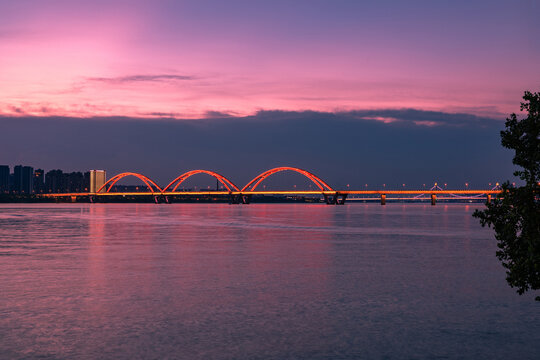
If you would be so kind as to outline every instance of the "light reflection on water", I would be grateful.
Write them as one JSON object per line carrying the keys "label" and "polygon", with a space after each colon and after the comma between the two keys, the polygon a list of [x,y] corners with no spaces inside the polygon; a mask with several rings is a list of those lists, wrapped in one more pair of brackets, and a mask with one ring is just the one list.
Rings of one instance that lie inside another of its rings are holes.
{"label": "light reflection on water", "polygon": [[2,358],[180,358],[192,359],[377,358],[538,358],[540,347],[540,305],[529,296],[519,297],[506,285],[503,270],[494,255],[496,248],[490,230],[481,228],[471,214],[475,207],[461,204],[441,205],[406,204],[333,206],[298,204],[241,205],[211,204],[78,204],[16,205],[0,205],[0,353]]}

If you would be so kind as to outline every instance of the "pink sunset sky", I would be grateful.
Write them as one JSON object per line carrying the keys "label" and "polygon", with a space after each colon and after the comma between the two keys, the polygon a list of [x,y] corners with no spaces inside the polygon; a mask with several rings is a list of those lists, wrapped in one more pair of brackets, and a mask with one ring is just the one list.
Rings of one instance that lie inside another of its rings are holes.
{"label": "pink sunset sky", "polygon": [[537,91],[540,84],[540,23],[537,19],[540,7],[537,1],[469,1],[465,2],[411,1],[361,2],[357,1],[35,1],[0,1],[0,114],[6,116],[59,116],[82,117],[106,116],[196,118],[217,116],[221,113],[237,116],[249,115],[261,110],[309,110],[330,112],[360,109],[395,109],[406,108],[465,113],[501,118],[518,109],[523,90]]}

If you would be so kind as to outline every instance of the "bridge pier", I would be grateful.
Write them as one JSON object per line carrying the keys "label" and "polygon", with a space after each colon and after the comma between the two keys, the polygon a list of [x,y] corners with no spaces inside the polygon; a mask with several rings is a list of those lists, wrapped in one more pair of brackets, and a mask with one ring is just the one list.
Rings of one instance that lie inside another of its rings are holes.
{"label": "bridge pier", "polygon": [[487,204],[491,203],[491,194],[487,194],[486,204],[487,202]]}
{"label": "bridge pier", "polygon": [[167,196],[161,195],[154,195],[154,201],[156,204],[165,203],[169,203],[169,200]]}
{"label": "bridge pier", "polygon": [[326,204],[329,205],[333,204],[333,198],[330,198],[330,196],[326,194],[323,194],[324,198]]}
{"label": "bridge pier", "polygon": [[333,195],[323,194],[325,201],[326,205],[344,205],[347,197],[349,195],[346,193],[339,193],[337,192]]}
{"label": "bridge pier", "polygon": [[431,204],[432,206],[436,205],[436,194],[431,194]]}
{"label": "bridge pier", "polygon": [[229,200],[229,204],[240,204],[242,200],[241,197],[241,195],[231,194],[230,193]]}
{"label": "bridge pier", "polygon": [[381,194],[381,198],[380,196],[381,201],[381,205],[386,205],[386,194]]}
{"label": "bridge pier", "polygon": [[75,203],[77,199],[77,196],[71,196],[70,198],[72,203]]}

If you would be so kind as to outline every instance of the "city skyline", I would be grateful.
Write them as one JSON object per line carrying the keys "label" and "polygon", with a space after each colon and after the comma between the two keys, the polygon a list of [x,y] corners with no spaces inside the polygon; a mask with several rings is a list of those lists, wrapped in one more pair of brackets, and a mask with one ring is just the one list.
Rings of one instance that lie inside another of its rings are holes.
{"label": "city skyline", "polygon": [[[152,199],[156,203],[170,203],[178,200],[178,196],[184,201],[215,201],[228,200],[229,204],[250,204],[254,196],[263,197],[272,202],[279,201],[323,202],[329,205],[344,205],[349,195],[357,195],[353,200],[364,201],[378,200],[382,205],[386,205],[387,200],[410,201],[426,201],[426,194],[430,196],[431,206],[436,205],[438,195],[447,196],[440,199],[448,201],[485,201],[490,204],[493,195],[499,194],[503,189],[498,182],[492,187],[485,189],[472,189],[467,182],[464,189],[447,189],[448,184],[436,183],[431,187],[423,185],[423,189],[410,189],[403,183],[401,188],[379,187],[368,189],[368,184],[361,190],[353,188],[339,189],[334,188],[321,178],[309,171],[293,167],[278,167],[262,172],[242,187],[238,186],[227,177],[213,171],[200,169],[184,172],[165,186],[161,186],[143,174],[128,172],[117,174],[107,179],[105,170],[92,170],[88,172],[64,173],[60,170],[52,170],[46,173],[41,168],[34,171],[32,167],[16,165],[13,174],[9,175],[9,166],[0,165],[0,193],[4,199],[38,201],[47,199],[56,201],[69,200],[73,203],[79,200],[92,202],[113,199],[123,201],[147,201]],[[302,176],[310,183],[308,188],[294,184],[286,189],[269,186],[266,180],[281,172],[294,173]],[[187,185],[189,179],[200,174],[208,175],[216,181],[216,186],[193,186]],[[119,185],[119,181],[126,178],[137,178],[145,185]],[[399,197],[387,199],[387,195]],[[369,196],[364,198],[357,196]]]}
{"label": "city skyline", "polygon": [[[126,172],[113,175],[108,179],[106,170],[94,170],[65,172],[61,169],[52,169],[48,171],[30,166],[24,165],[15,165],[12,173],[10,165],[0,165],[0,194],[24,194],[100,192],[99,188],[108,192],[112,189],[130,189],[130,191],[140,191],[159,192],[193,190],[239,191],[241,189],[223,175],[207,169],[193,169],[185,172],[168,185],[155,183],[150,177],[135,172]],[[284,191],[332,191],[336,190],[312,173],[304,169],[285,166],[267,170],[251,180],[244,188],[256,187],[270,175],[288,170],[284,173],[294,174],[296,178],[285,177],[275,181],[276,176],[271,177],[272,182],[267,181],[260,187],[259,191],[271,190]],[[469,190],[479,185],[467,182],[463,184],[449,184],[444,181],[429,183],[417,184],[393,183],[353,185],[347,184],[345,188],[337,191],[345,191],[388,190],[392,191],[411,190],[445,190],[451,188],[455,190]],[[479,189],[490,190],[499,190],[501,184],[498,180],[488,183],[488,187],[481,185]],[[197,176],[195,181],[189,178],[199,174],[205,175],[206,179]],[[99,180],[95,177],[99,172]],[[510,185],[516,186],[515,182]]]}

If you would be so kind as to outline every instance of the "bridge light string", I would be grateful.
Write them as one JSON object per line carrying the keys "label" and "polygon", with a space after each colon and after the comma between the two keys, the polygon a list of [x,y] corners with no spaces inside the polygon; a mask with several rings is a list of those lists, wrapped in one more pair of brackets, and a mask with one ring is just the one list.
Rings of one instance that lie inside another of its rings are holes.
{"label": "bridge light string", "polygon": [[[118,181],[127,176],[133,176],[143,181],[150,191],[148,194],[167,193],[167,190],[176,183],[172,192],[173,194],[183,181],[196,174],[203,173],[213,176],[216,180],[222,184],[221,188],[225,187],[228,193],[239,193],[246,192],[254,195],[259,194],[263,195],[267,193],[265,184],[263,187],[264,191],[255,191],[261,182],[270,176],[278,172],[285,171],[293,171],[305,176],[315,184],[320,190],[298,191],[294,185],[295,191],[272,191],[273,194],[303,194],[308,195],[345,193],[342,191],[336,191],[320,178],[308,171],[296,168],[288,167],[280,167],[268,170],[258,175],[253,179],[241,190],[229,180],[222,175],[208,170],[191,170],[179,176],[163,189],[162,189],[151,179],[141,174],[130,172],[117,174],[100,187],[96,193],[103,195],[115,195],[109,192]],[[426,191],[410,190],[386,190],[386,184],[382,184],[385,190],[367,190],[368,183],[365,191],[349,191],[350,184],[347,184],[347,189],[346,193],[353,194],[411,194],[417,194],[414,198],[420,198],[428,193],[436,193],[447,194],[456,199],[472,199],[479,198],[489,193],[492,194],[500,192],[500,184],[497,182],[491,190],[485,190],[477,191],[468,189],[469,182],[465,183],[467,190],[452,190],[453,192],[442,189],[436,182],[433,187]],[[56,194],[56,196],[66,196],[66,194]],[[106,189],[105,193],[101,193],[102,189]],[[77,195],[83,195],[87,193],[77,193]],[[200,191],[201,193],[211,193],[209,192]],[[404,189],[406,184],[402,184]],[[466,194],[470,196],[463,196]]]}
{"label": "bridge light string", "polygon": [[241,191],[245,191],[249,189],[249,191],[255,191],[255,190],[261,182],[270,176],[278,172],[285,171],[293,171],[305,176],[309,179],[322,191],[333,191],[332,187],[331,187],[321,179],[315,175],[307,171],[298,168],[288,167],[278,167],[266,171],[258,175],[242,188]]}
{"label": "bridge light string", "polygon": [[[129,172],[117,174],[102,185],[96,192],[99,193],[109,184],[109,188],[105,192],[109,192],[116,183],[121,179],[128,176],[133,176],[138,178],[143,181],[152,193],[157,192],[163,192],[163,190],[153,181],[147,177],[143,175],[137,173]],[[151,184],[159,191],[154,191],[153,187],[149,184]]]}

